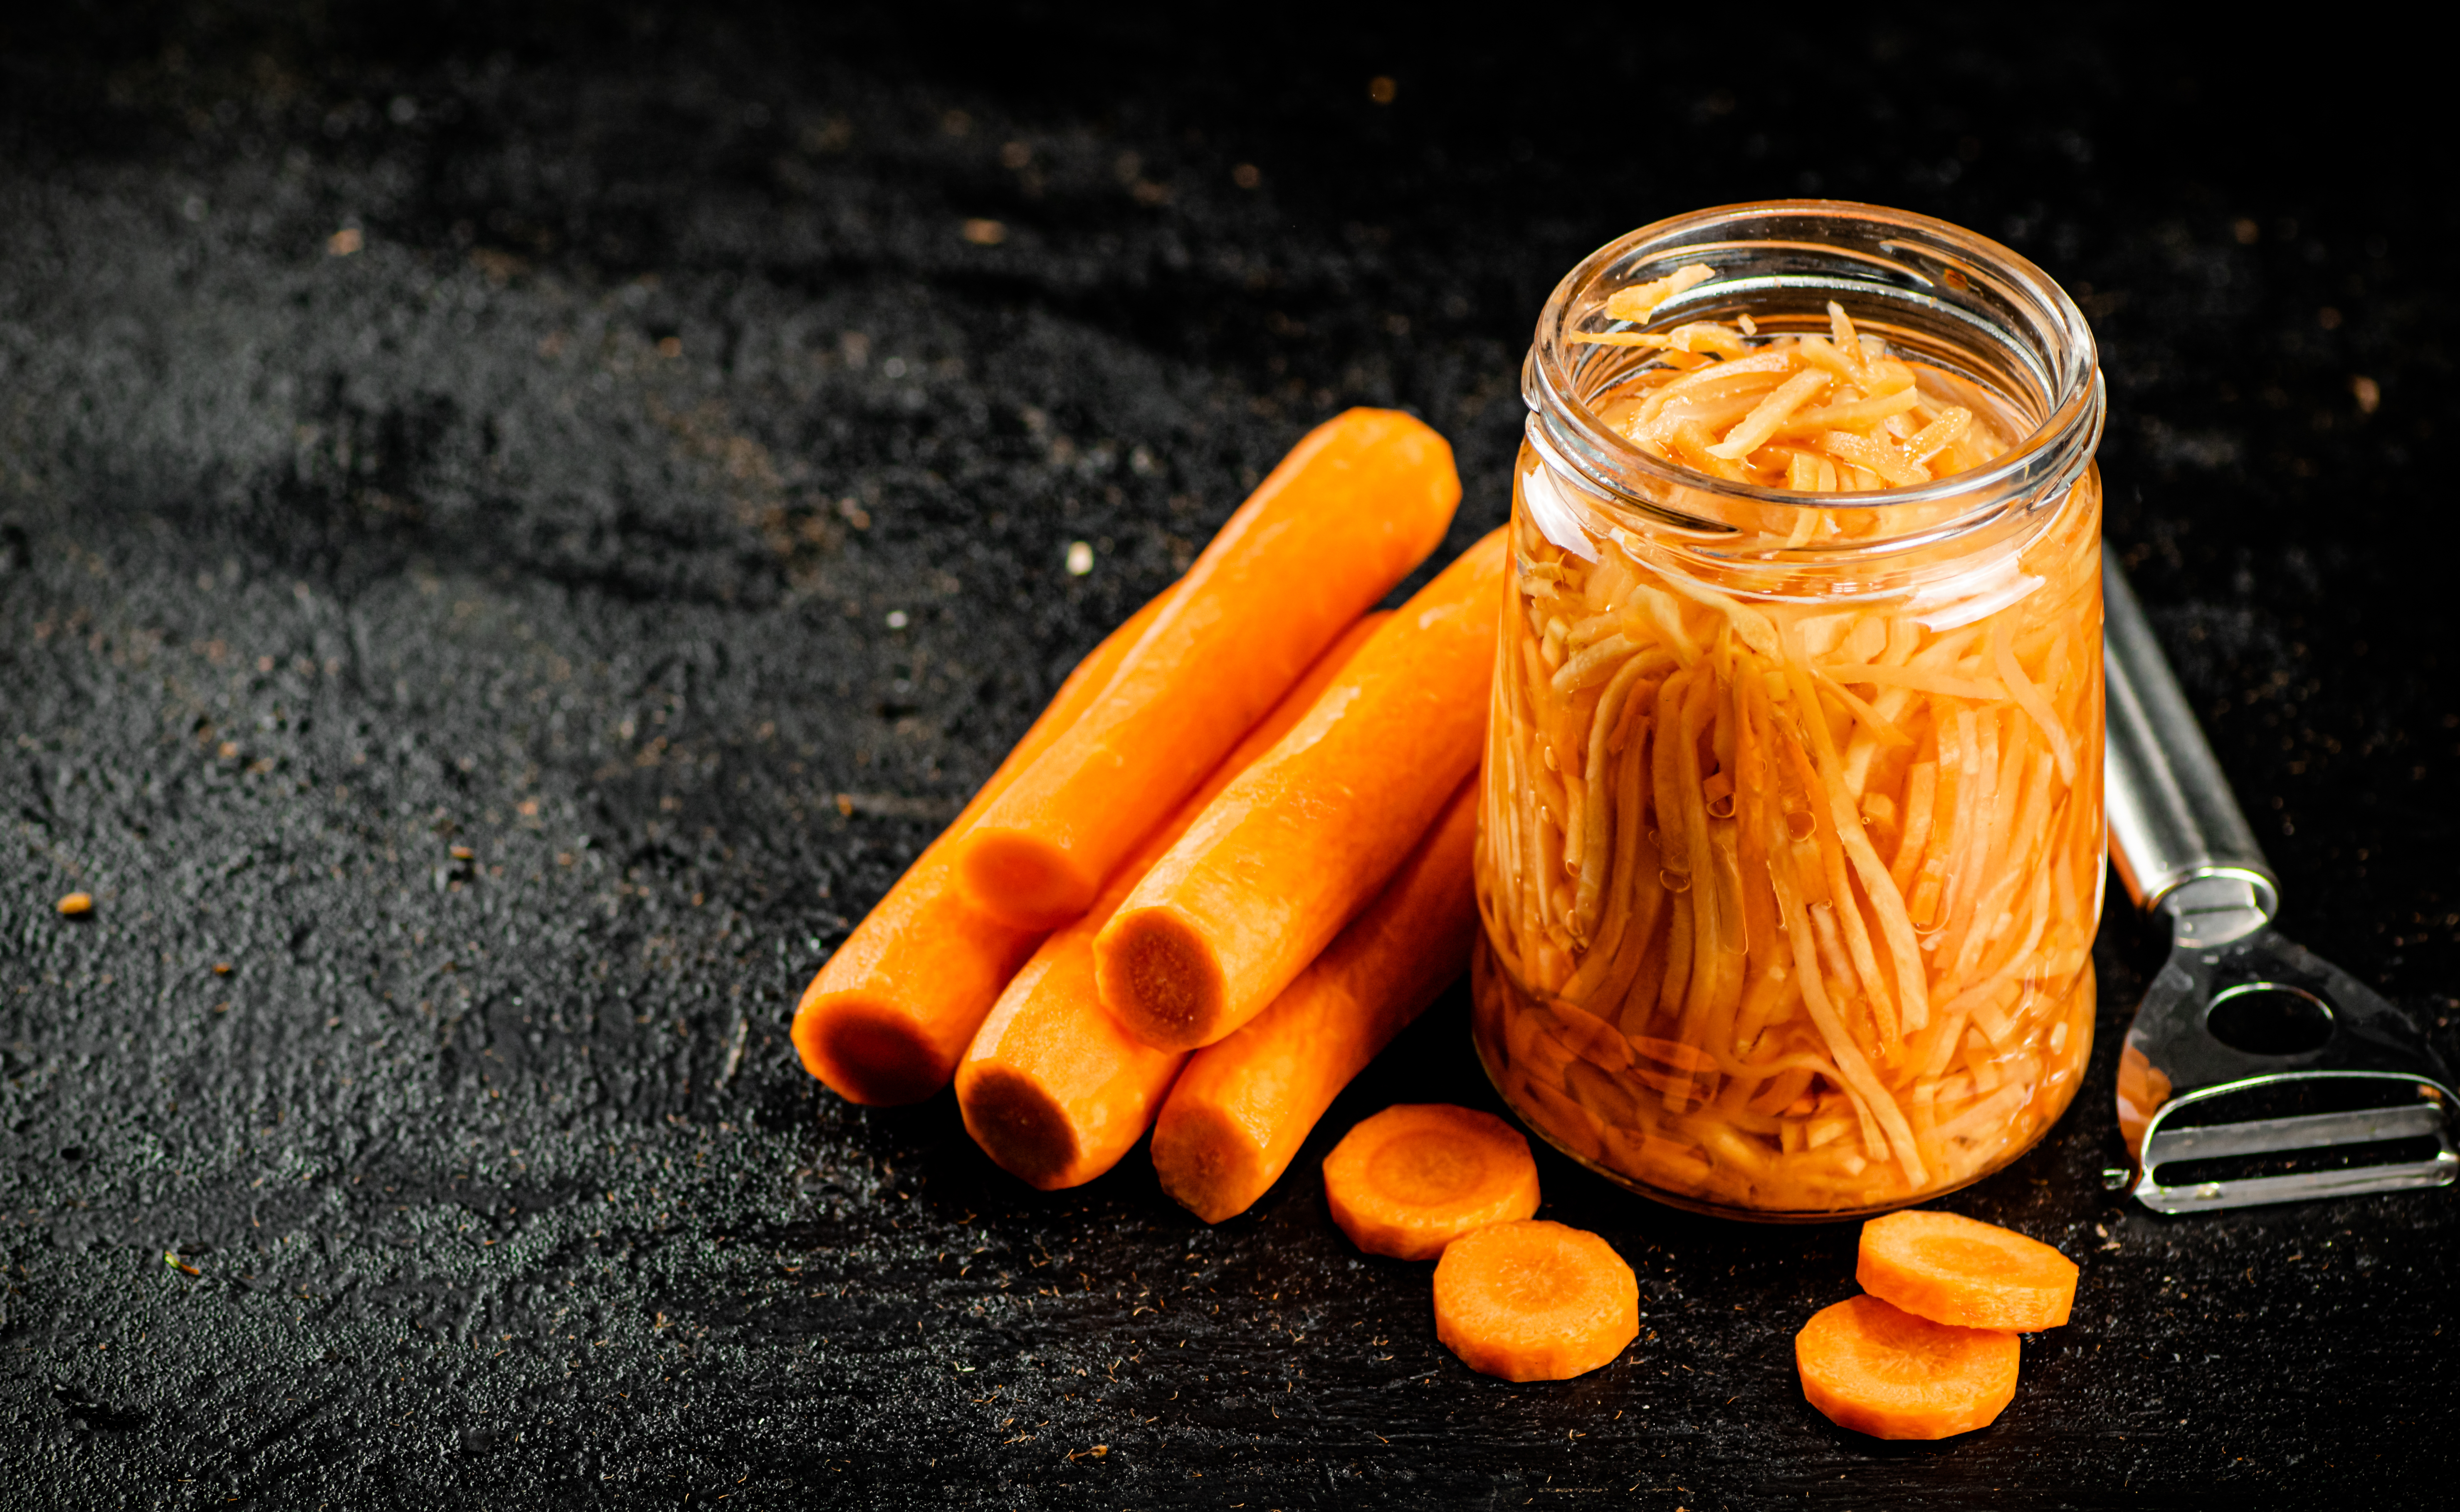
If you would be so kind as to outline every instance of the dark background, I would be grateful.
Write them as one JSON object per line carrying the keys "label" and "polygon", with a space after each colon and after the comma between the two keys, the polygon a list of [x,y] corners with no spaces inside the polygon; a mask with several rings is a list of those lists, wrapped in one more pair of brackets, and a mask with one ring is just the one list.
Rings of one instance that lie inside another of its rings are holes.
{"label": "dark background", "polygon": [[688,9],[498,5],[12,7],[0,41],[0,1505],[1354,1506],[2368,1504],[2436,1480],[2454,1457],[2449,1192],[2163,1221],[2105,1195],[2115,1041],[2164,944],[2112,898],[2094,1071],[2075,1110],[2034,1155],[1946,1204],[2057,1242],[2086,1267],[2074,1324],[2027,1341],[2020,1396],[1994,1428],[1941,1445],[1888,1446],[1834,1429],[1800,1401],[1789,1340],[1809,1311],[1850,1293],[1853,1233],[1693,1221],[1544,1159],[1548,1215],[1603,1231],[1642,1275],[1644,1339],[1604,1372],[1525,1387],[1471,1375],[1431,1339],[1427,1267],[1359,1257],[1328,1224],[1314,1165],[1347,1123],[1394,1098],[1487,1104],[1454,992],[1355,1086],[1256,1212],[1208,1230],[1159,1195],[1141,1153],[1076,1193],[1030,1194],[974,1152],[946,1096],[907,1111],[849,1108],[798,1070],[783,1033],[798,989],[1103,631],[1162,585],[1304,428],[1348,403],[1407,405],[1453,438],[1467,489],[1453,547],[1502,519],[1526,334],[1552,282],[1601,240],[1700,204],[1813,193],[1917,207],[2005,240],[2068,284],[2095,321],[2110,389],[2108,524],[2288,888],[2285,928],[2453,1035],[2460,711],[2446,547],[2454,400],[2447,128],[2423,61],[2376,30],[2336,54],[2325,15],[2254,52],[2239,32],[2070,9],[1989,30],[1960,13],[1516,9],[1351,18],[1313,10]]}

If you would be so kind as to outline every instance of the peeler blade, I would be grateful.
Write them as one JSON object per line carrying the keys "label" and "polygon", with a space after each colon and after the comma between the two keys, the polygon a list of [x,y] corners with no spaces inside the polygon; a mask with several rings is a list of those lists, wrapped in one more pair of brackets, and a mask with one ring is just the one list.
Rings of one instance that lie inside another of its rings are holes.
{"label": "peeler blade", "polygon": [[2272,928],[2280,890],[2115,558],[2105,545],[2103,578],[2107,727],[2105,792],[2112,858],[2124,885],[2141,908],[2170,915],[2174,949],[2141,1003],[2121,1053],[2116,1111],[2134,1166],[2111,1177],[2153,1211],[2177,1213],[2450,1184],[2460,1173],[2447,1120],[2455,1099],[2453,1077],[2414,1023],[2372,989]]}
{"label": "peeler blade", "polygon": [[[2198,946],[2184,926],[2169,961],[2150,988],[2122,1048],[2119,1086],[2120,1125],[2136,1161],[2130,1191],[2150,1209],[2177,1213],[2450,1184],[2460,1172],[2446,1116],[2454,1099],[2449,1075],[2407,1016],[2356,978],[2264,926],[2219,946]],[[2225,1011],[2259,1000],[2285,1002],[2300,1012],[2233,1026]],[[2215,1031],[2216,1017],[2241,1040],[2234,1046]]]}

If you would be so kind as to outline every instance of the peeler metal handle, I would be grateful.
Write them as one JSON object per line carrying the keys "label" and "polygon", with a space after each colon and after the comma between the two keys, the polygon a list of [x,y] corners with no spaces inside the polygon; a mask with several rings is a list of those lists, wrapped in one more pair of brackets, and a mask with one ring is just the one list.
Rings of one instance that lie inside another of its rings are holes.
{"label": "peeler metal handle", "polygon": [[[2265,859],[2113,554],[2105,546],[2103,556],[2105,670],[2107,696],[2106,806],[2110,845],[2121,880],[2141,909],[2163,907],[2180,888],[2204,881],[2241,884],[2253,891],[2253,909],[2267,920],[2278,910],[2278,877]],[[2196,888],[2207,897],[2236,888]]]}

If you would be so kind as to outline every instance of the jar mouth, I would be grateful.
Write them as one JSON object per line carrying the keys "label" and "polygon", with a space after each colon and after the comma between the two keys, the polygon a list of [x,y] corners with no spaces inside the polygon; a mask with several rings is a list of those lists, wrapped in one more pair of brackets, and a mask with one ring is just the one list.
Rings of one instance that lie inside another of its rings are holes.
{"label": "jar mouth", "polygon": [[[1522,377],[1533,435],[1601,490],[1658,512],[1666,499],[1692,493],[1775,506],[1866,510],[1959,502],[1979,509],[2070,484],[2090,461],[2103,424],[2104,394],[2094,339],[2079,307],[2052,278],[2014,250],[1954,224],[1917,213],[1849,202],[1795,199],[1708,208],[1644,225],[1598,248],[1563,277],[1543,308]],[[1857,326],[1972,384],[1999,406],[2015,437],[2006,451],[1983,465],[1922,484],[1842,493],[1805,493],[1714,478],[1645,452],[1598,415],[1588,402],[1616,373],[1634,368],[1633,349],[1577,342],[1583,330],[1652,330],[1740,311],[1766,327],[1791,318],[1804,325],[1832,299],[1843,304]],[[1703,264],[1716,276],[1673,295],[1638,324],[1604,318],[1606,294]],[[1683,517],[1679,522],[1723,535],[1731,527]]]}

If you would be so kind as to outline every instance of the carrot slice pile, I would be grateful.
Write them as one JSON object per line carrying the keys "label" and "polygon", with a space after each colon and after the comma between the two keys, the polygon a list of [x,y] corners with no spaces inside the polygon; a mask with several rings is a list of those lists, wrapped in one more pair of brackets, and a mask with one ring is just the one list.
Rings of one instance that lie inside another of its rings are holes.
{"label": "carrot slice pile", "polygon": [[2080,1271],[2078,1266],[2051,1246],[2004,1228],[1942,1211],[1901,1211],[1866,1222],[1860,1235],[1856,1278],[1865,1290],[1907,1311],[1935,1322],[1971,1328],[2031,1332],[2068,1322]]}
{"label": "carrot slice pile", "polygon": [[1816,1312],[1796,1336],[1796,1361],[1805,1395],[1819,1411],[1842,1427],[1888,1439],[1937,1439],[1984,1427],[2012,1401],[2019,1372],[2020,1341],[2015,1332],[1943,1325],[1901,1310],[1876,1296],[1863,1294]]}
{"label": "carrot slice pile", "polygon": [[1630,1266],[1600,1236],[1548,1221],[1498,1223],[1464,1236],[1445,1248],[1432,1279],[1438,1338],[1474,1371],[1515,1381],[1564,1379],[1607,1365],[1638,1336],[1637,1282]]}
{"label": "carrot slice pile", "polygon": [[921,1101],[947,1084],[962,1054],[1011,977],[1034,949],[1041,932],[1010,926],[976,909],[963,895],[954,861],[955,842],[1006,788],[1092,707],[1148,628],[1179,589],[1176,586],[1152,600],[1083,659],[1029,731],[947,830],[930,845],[815,974],[798,1005],[790,1035],[806,1069],[843,1098],[867,1105]]}
{"label": "carrot slice pile", "polygon": [[1355,1125],[1327,1157],[1324,1166],[1327,1201],[1335,1221],[1362,1250],[1407,1260],[1432,1259],[1455,1239],[1488,1225],[1529,1218],[1539,1202],[1537,1170],[1525,1138],[1492,1115],[1447,1104],[1407,1104],[1390,1107]]}
{"label": "carrot slice pile", "polygon": [[1303,718],[1326,685],[1387,615],[1367,615],[1334,643],[1160,831],[1149,839],[1085,917],[1046,939],[998,999],[956,1071],[959,1110],[969,1133],[996,1164],[1048,1191],[1081,1184],[1108,1171],[1146,1130],[1187,1058],[1185,1053],[1153,1049],[1126,1033],[1098,1003],[1092,942],[1112,912],[1149,865],[1171,846],[1219,791]]}

